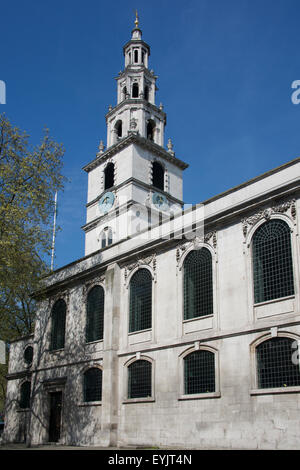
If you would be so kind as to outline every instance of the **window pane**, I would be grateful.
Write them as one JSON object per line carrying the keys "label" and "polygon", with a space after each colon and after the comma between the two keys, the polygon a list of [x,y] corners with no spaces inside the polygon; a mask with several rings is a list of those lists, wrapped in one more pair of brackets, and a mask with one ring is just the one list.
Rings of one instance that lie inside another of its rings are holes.
{"label": "window pane", "polygon": [[254,284],[254,297],[255,303],[266,301],[294,294],[293,270],[291,249],[290,230],[287,224],[280,220],[271,220],[260,226],[256,231],[253,237],[253,262]]}
{"label": "window pane", "polygon": [[214,392],[215,390],[215,362],[214,353],[204,350],[200,350],[192,353],[185,357],[184,362],[184,382],[185,394],[192,394]]}
{"label": "window pane", "polygon": [[51,342],[51,349],[53,350],[60,349],[64,348],[65,340],[65,328],[66,306],[64,300],[60,299],[54,305],[52,311],[52,319]]}
{"label": "window pane", "polygon": [[294,339],[279,337],[265,341],[256,348],[258,379],[258,388],[283,387],[296,386],[300,385],[300,379],[299,364],[294,364],[292,360],[293,354],[297,353],[297,348],[293,348]]}
{"label": "window pane", "polygon": [[139,269],[133,276],[130,282],[130,317],[129,332],[137,331],[145,329],[151,328],[152,318],[152,278],[150,272],[146,269]]}
{"label": "window pane", "polygon": [[103,339],[104,313],[104,289],[100,286],[95,286],[89,291],[87,298],[87,314],[86,337],[86,341],[89,342],[95,341]]}
{"label": "window pane", "polygon": [[95,368],[91,368],[85,372],[84,377],[84,402],[97,401],[102,401],[102,370]]}
{"label": "window pane", "polygon": [[132,364],[128,367],[128,398],[134,398],[151,397],[151,384],[152,366],[149,361],[142,360],[138,360]]}
{"label": "window pane", "polygon": [[20,396],[20,408],[24,409],[29,408],[30,408],[30,396],[31,384],[28,380],[21,385]]}
{"label": "window pane", "polygon": [[205,248],[191,251],[186,258],[184,264],[184,319],[189,319],[201,316],[208,315],[213,313],[213,295],[212,272],[212,258],[209,250]]}

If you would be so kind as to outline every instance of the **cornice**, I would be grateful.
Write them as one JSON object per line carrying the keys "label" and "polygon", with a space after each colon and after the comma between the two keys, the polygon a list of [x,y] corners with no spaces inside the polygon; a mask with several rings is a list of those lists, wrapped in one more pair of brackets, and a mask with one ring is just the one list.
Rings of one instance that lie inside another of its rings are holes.
{"label": "cornice", "polygon": [[117,153],[121,150],[127,147],[131,144],[136,144],[151,151],[154,154],[173,164],[174,165],[183,170],[189,167],[189,165],[181,160],[171,155],[163,148],[148,139],[146,139],[130,131],[127,136],[117,142],[117,143],[110,147],[100,156],[96,158],[82,168],[84,171],[88,172],[92,170]]}
{"label": "cornice", "polygon": [[161,109],[143,98],[127,98],[116,105],[115,107],[108,111],[109,112],[105,115],[106,121],[106,123],[109,117],[110,117],[117,112],[123,107],[133,105],[140,105],[145,106],[156,112],[162,116],[166,123],[166,113]]}

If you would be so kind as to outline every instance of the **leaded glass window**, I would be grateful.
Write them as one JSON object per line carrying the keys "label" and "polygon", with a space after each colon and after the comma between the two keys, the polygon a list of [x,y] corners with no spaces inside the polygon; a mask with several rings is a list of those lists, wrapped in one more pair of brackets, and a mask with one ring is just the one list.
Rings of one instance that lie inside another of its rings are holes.
{"label": "leaded glass window", "polygon": [[208,315],[213,313],[213,292],[212,269],[212,257],[210,251],[206,248],[201,248],[201,249],[191,251],[187,256],[184,262],[184,319],[191,319],[197,317]]}
{"label": "leaded glass window", "polygon": [[253,258],[254,292],[254,301],[257,303],[288,296],[294,294],[294,288],[292,258],[290,230],[287,224],[281,220],[277,219],[268,221],[260,226],[256,231],[253,237],[253,246],[252,244]]}
{"label": "leaded glass window", "polygon": [[30,381],[26,381],[22,383],[20,390],[20,402],[19,404],[20,408],[25,409],[30,408],[30,401],[31,387],[31,383]]}
{"label": "leaded glass window", "polygon": [[143,398],[151,397],[152,391],[151,392],[152,372],[152,365],[149,361],[143,360],[137,360],[131,364],[128,368],[128,398]]}
{"label": "leaded glass window", "polygon": [[104,339],[103,338],[104,316],[104,289],[100,286],[94,286],[89,292],[87,296],[87,312],[86,335],[86,342],[90,342]]}
{"label": "leaded glass window", "polygon": [[188,354],[184,359],[184,394],[196,394],[214,392],[215,390],[215,354],[206,350],[200,350]]}
{"label": "leaded glass window", "polygon": [[285,337],[276,337],[265,341],[256,347],[256,351],[258,382],[258,388],[288,387],[300,385],[300,376],[299,363],[294,361],[294,356],[298,357],[298,353],[297,348],[293,347],[295,343],[293,339]]}
{"label": "leaded glass window", "polygon": [[66,310],[66,304],[63,299],[59,299],[54,305],[52,309],[51,320],[52,320],[51,335],[51,342],[50,349],[53,350],[60,349],[64,348],[65,342],[65,332]]}
{"label": "leaded glass window", "polygon": [[137,331],[151,328],[152,322],[152,276],[148,269],[139,269],[132,277],[130,283],[130,309],[129,328],[129,332]]}
{"label": "leaded glass window", "polygon": [[94,367],[87,370],[84,374],[84,402],[101,401],[102,399],[102,370]]}

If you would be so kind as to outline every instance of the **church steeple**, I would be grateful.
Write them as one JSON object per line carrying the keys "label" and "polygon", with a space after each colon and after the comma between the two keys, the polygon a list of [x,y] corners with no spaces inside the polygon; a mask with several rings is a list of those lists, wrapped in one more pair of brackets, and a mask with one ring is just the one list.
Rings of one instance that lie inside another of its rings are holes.
{"label": "church steeple", "polygon": [[110,109],[106,116],[107,124],[107,146],[108,148],[132,132],[137,134],[152,141],[160,146],[164,147],[164,129],[166,122],[166,115],[163,111],[162,106],[157,107],[155,103],[156,83],[157,77],[152,70],[148,69],[150,52],[150,47],[142,38],[142,32],[139,26],[139,19],[136,11],[135,26],[131,34],[131,39],[124,45],[123,50],[125,60],[125,64],[124,70],[120,72],[116,78],[117,84],[117,104],[115,108]]}

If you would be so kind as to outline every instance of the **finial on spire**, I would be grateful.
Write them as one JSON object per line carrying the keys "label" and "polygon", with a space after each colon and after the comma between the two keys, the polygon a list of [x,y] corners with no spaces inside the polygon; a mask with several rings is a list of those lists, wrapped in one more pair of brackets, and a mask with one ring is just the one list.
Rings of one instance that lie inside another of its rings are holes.
{"label": "finial on spire", "polygon": [[139,19],[137,10],[136,8],[135,14],[136,18],[135,19],[135,27],[138,28],[139,24]]}

